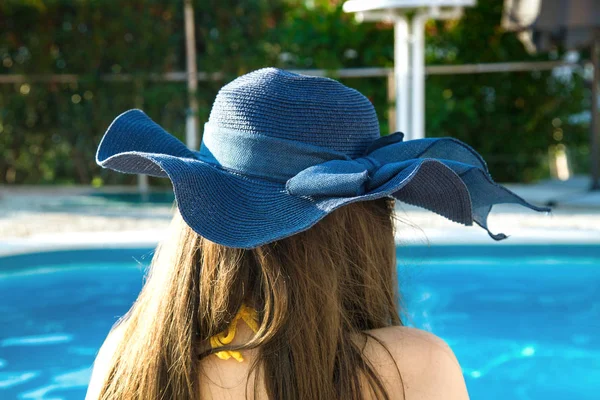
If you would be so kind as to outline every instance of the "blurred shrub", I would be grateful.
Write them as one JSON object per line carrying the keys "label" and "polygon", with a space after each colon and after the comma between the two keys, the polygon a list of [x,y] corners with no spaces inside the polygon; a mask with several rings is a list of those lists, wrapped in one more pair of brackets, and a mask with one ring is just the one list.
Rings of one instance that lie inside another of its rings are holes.
{"label": "blurred shrub", "polygon": [[[139,107],[176,136],[183,137],[185,127],[186,83],[153,81],[149,75],[185,70],[185,48],[182,4],[180,0],[134,0],[123,2],[84,0],[23,1],[5,0],[0,3],[0,74],[24,74],[25,80],[17,84],[0,84],[0,183],[65,183],[101,184],[134,183],[135,177],[110,172],[95,166],[94,154],[101,135],[113,118],[126,109]],[[201,81],[198,93],[200,121],[207,120],[214,97],[222,85],[240,74],[268,65],[290,68],[334,70],[341,67],[393,66],[393,26],[383,23],[355,23],[354,16],[341,12],[342,0],[245,0],[198,0],[194,2],[199,71],[224,73],[222,81]],[[487,158],[493,177],[499,181],[530,181],[548,176],[547,156],[549,146],[560,142],[577,149],[585,147],[588,124],[569,117],[587,108],[583,79],[577,74],[557,76],[549,72],[525,73],[428,76],[426,87],[426,136],[454,136],[470,144]],[[484,2],[467,11],[460,22],[430,22],[427,27],[427,63],[432,64],[453,64],[548,59],[548,55],[535,57],[526,54],[514,35],[502,33],[498,28],[502,4],[498,1]],[[345,79],[345,84],[362,92],[374,103],[380,118],[383,132],[387,132],[387,99],[385,78]],[[28,80],[33,74],[75,74],[80,77],[76,83],[47,83]],[[128,79],[108,82],[101,79],[103,74],[118,74]]]}
{"label": "blurred shrub", "polygon": [[[436,75],[427,77],[426,92],[427,136],[453,136],[470,144],[482,154],[488,163],[493,177],[500,181],[517,181],[528,182],[548,177],[548,148],[558,142],[574,148],[587,145],[589,131],[587,122],[572,117],[589,107],[589,94],[580,70],[576,71],[559,69],[554,71],[543,71],[458,75]],[[532,56],[527,53],[515,35],[502,32],[498,27],[503,1],[480,1],[476,8],[467,10],[460,22],[434,22],[428,26],[427,64],[463,64],[520,61],[544,61],[550,59],[559,59],[561,52]],[[587,165],[578,165],[576,172],[587,172]]]}

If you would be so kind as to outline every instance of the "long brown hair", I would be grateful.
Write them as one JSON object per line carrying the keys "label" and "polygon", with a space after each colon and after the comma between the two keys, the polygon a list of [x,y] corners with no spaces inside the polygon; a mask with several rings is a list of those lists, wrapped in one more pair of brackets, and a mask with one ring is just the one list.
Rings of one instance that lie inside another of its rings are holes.
{"label": "long brown hair", "polygon": [[[124,399],[198,399],[199,361],[214,352],[206,343],[210,337],[225,330],[243,303],[254,305],[260,314],[259,330],[252,340],[241,346],[226,346],[218,348],[237,350],[258,348],[258,354],[249,371],[261,370],[267,394],[270,399],[362,399],[366,389],[360,385],[367,380],[367,389],[376,398],[388,399],[389,395],[370,362],[362,354],[363,347],[370,336],[363,331],[401,324],[396,276],[396,258],[394,238],[393,199],[383,199],[350,204],[336,210],[309,229],[284,239],[249,250],[226,247],[209,241],[192,231],[176,212],[170,236],[157,248],[147,281],[136,302],[123,320],[124,335],[112,359],[100,398],[105,400]],[[356,336],[363,338],[362,343],[351,339]]]}

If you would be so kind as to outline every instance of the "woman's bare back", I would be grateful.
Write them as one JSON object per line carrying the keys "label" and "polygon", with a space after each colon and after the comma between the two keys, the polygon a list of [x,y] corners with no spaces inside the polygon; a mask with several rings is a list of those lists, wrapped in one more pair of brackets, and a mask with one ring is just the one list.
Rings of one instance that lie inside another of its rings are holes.
{"label": "woman's bare back", "polygon": [[[399,400],[468,400],[468,395],[460,367],[452,351],[444,341],[432,334],[418,329],[396,326],[366,331],[382,342],[389,350],[393,359],[381,345],[374,340],[369,339],[364,349],[364,354],[372,363],[391,398]],[[233,359],[225,360],[210,356],[200,362],[199,383],[200,390],[199,398],[203,400],[246,399],[254,400],[254,372],[248,376],[250,365],[255,358],[258,350],[246,350],[242,352],[244,359],[243,363]],[[95,400],[106,374],[105,368],[120,339],[122,327],[118,327],[110,334],[102,347],[96,361],[86,400]],[[252,333],[248,327],[242,324],[232,344],[238,344],[248,340]],[[263,380],[260,376],[257,382],[257,400],[267,398]],[[372,395],[365,390],[365,399],[369,399]]]}
{"label": "woman's bare back", "polygon": [[[418,329],[397,326],[366,331],[386,345],[393,358],[388,353],[379,343],[372,339],[368,340],[363,353],[372,363],[378,375],[382,380],[391,399],[406,400],[468,400],[467,391],[460,367],[452,351],[444,341],[432,334]],[[244,362],[240,363],[232,358],[228,360],[222,360],[216,357],[208,357],[201,362],[200,381],[200,399],[246,399],[246,386],[248,390],[248,399],[254,399],[254,373],[248,376],[250,366],[257,354],[257,350],[243,351]],[[248,327],[243,327],[234,341],[240,343],[247,339],[251,333]],[[257,390],[257,400],[267,398],[263,381],[259,376]],[[365,399],[369,399],[372,395],[365,390]]]}

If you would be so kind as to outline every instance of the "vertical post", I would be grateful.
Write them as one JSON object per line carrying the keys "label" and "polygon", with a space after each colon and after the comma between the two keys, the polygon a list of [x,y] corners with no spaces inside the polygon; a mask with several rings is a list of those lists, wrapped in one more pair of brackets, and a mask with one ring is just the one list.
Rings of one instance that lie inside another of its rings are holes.
{"label": "vertical post", "polygon": [[388,134],[391,134],[397,131],[396,126],[396,120],[395,101],[396,97],[395,82],[395,77],[393,72],[387,74],[387,91],[388,113]]}
{"label": "vertical post", "polygon": [[[141,197],[142,201],[147,201],[149,196],[149,180],[148,175],[142,174],[137,174],[137,187],[138,193]],[[134,84],[135,92],[134,103],[135,107],[139,109],[143,109],[144,99],[143,93],[144,89],[144,83],[142,79],[137,79],[133,82]]]}
{"label": "vertical post", "polygon": [[198,104],[196,94],[198,83],[198,78],[196,58],[196,47],[194,21],[194,13],[192,4],[192,0],[184,0],[184,11],[185,27],[186,49],[187,79],[189,105],[186,117],[186,143],[189,149],[198,150]]}
{"label": "vertical post", "polygon": [[395,16],[394,35],[394,69],[396,100],[396,122],[395,129],[401,131],[405,134],[406,139],[412,139],[409,117],[409,37],[409,26],[406,17],[402,15]]}
{"label": "vertical post", "polygon": [[412,27],[411,31],[412,35],[412,49],[411,60],[412,64],[411,73],[412,77],[411,84],[411,106],[412,110],[411,121],[412,122],[410,139],[420,139],[425,137],[425,117],[425,96],[424,92],[425,84],[425,41],[424,28],[429,14],[422,12],[415,15],[412,20]]}
{"label": "vertical post", "polygon": [[600,62],[599,58],[600,54],[600,35],[596,31],[591,49],[591,56],[594,69],[591,94],[592,95],[591,108],[590,140],[591,144],[590,153],[590,160],[591,180],[590,191],[600,190],[600,184],[599,180],[600,168],[599,152],[600,148],[600,134],[598,116],[598,101],[600,78]]}

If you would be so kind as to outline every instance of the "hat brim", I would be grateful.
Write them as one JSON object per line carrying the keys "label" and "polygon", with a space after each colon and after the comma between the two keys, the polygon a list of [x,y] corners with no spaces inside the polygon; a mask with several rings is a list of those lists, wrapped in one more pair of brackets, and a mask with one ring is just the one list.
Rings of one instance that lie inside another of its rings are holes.
{"label": "hat brim", "polygon": [[197,233],[210,240],[230,247],[251,248],[309,228],[328,213],[307,199],[286,194],[285,184],[254,179],[234,174],[202,161],[182,143],[155,123],[140,110],[130,110],[118,116],[108,128],[98,147],[96,161],[100,166],[125,173],[146,174],[158,177],[168,177],[172,183],[179,212],[186,223]]}
{"label": "hat brim", "polygon": [[132,152],[120,154],[106,160],[102,166],[131,173],[130,165],[142,167],[140,171],[163,171],[172,183],[179,212],[186,223],[197,233],[210,240],[230,247],[251,248],[293,235],[309,228],[334,210],[352,202],[371,200],[389,196],[403,190],[414,191],[418,181],[426,179],[440,188],[439,201],[454,205],[454,219],[471,220],[470,203],[464,201],[459,190],[449,190],[445,187],[452,175],[434,174],[435,183],[422,175],[431,173],[438,161],[424,161],[412,171],[405,170],[406,176],[397,176],[384,187],[362,196],[321,199],[294,196],[287,193],[285,184],[250,178],[228,172],[200,160],[188,159],[161,154],[137,153]]}
{"label": "hat brim", "polygon": [[[196,232],[209,240],[229,247],[252,248],[287,237],[308,229],[334,210],[350,203],[390,197],[427,209],[461,224],[472,225],[474,221],[487,230],[486,219],[493,205],[499,203],[520,203],[543,212],[548,210],[530,205],[518,196],[492,181],[487,174],[475,167],[464,170],[460,175],[442,161],[429,158],[418,159],[387,182],[376,189],[359,196],[326,198],[292,195],[286,189],[285,182],[274,182],[239,174],[201,160],[180,141],[168,133],[139,110],[132,110],[118,116],[104,135],[96,156],[98,165],[122,172],[167,177],[171,180],[178,208],[184,221]],[[496,241],[505,238],[503,234],[495,235],[487,231]]]}

